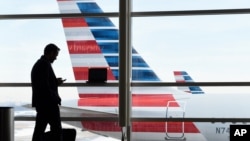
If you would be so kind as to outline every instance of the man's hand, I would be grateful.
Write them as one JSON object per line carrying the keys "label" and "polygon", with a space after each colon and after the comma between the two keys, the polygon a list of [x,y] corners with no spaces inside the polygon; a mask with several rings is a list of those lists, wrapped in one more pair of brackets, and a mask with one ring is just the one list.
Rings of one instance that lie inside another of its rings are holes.
{"label": "man's hand", "polygon": [[58,85],[60,85],[66,81],[66,79],[58,78],[57,77],[57,81]]}

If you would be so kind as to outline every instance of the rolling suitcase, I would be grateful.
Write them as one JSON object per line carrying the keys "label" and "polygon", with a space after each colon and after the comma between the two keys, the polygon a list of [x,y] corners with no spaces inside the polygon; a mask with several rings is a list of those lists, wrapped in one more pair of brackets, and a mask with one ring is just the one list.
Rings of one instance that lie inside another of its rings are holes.
{"label": "rolling suitcase", "polygon": [[[63,141],[75,141],[76,137],[76,130],[74,129],[62,129],[62,131]],[[44,136],[43,141],[52,141],[51,136],[52,132],[51,134],[51,131],[49,131],[45,133]]]}

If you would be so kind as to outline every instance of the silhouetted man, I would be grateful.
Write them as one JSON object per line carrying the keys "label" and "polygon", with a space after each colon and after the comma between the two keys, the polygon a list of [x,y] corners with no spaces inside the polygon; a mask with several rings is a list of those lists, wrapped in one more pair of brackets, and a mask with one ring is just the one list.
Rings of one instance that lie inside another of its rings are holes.
{"label": "silhouetted man", "polygon": [[50,129],[52,133],[52,140],[55,141],[62,141],[62,129],[60,115],[59,105],[61,105],[61,99],[58,93],[58,85],[62,84],[64,80],[60,78],[56,78],[56,77],[52,68],[51,63],[53,63],[56,59],[60,50],[56,45],[52,44],[48,44],[44,49],[44,53],[41,57],[34,65],[31,72],[32,92],[32,107],[35,107],[37,112],[35,126],[32,141],[42,141],[43,136],[47,125],[48,124],[50,125]]}

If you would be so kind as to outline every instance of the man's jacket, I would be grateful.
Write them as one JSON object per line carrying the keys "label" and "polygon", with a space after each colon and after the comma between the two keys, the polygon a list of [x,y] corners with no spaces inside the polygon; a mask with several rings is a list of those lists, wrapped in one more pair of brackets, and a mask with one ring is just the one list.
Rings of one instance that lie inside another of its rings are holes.
{"label": "man's jacket", "polygon": [[61,99],[58,93],[58,82],[53,70],[51,64],[48,59],[44,56],[42,56],[34,65],[31,72],[32,93],[32,107],[47,107],[54,106],[60,104],[61,104]]}

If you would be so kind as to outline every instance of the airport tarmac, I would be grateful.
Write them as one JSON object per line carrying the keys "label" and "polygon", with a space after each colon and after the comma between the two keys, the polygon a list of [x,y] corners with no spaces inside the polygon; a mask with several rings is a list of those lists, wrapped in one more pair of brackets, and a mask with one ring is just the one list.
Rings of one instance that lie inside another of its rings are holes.
{"label": "airport tarmac", "polygon": [[[15,130],[14,134],[15,141],[31,141],[33,131],[35,123],[34,121],[15,121]],[[110,137],[106,137],[92,133],[88,131],[82,131],[82,129],[75,127],[72,126],[64,123],[62,123],[62,127],[65,128],[72,128],[76,129],[77,132],[76,141],[118,141],[120,140],[116,139]],[[49,128],[49,127],[50,126],[46,127]]]}

